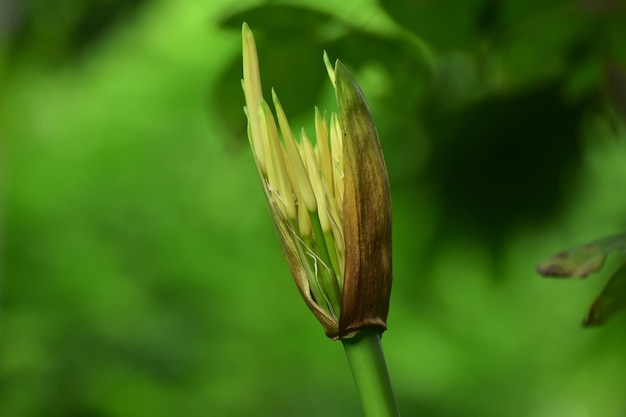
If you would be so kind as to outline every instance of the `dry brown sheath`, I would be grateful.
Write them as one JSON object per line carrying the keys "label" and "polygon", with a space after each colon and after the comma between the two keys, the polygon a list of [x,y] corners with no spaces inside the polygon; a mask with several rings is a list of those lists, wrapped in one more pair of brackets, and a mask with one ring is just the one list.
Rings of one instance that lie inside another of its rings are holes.
{"label": "dry brown sheath", "polygon": [[346,262],[340,320],[337,337],[342,338],[350,337],[365,327],[377,327],[383,332],[386,328],[386,324],[392,280],[391,229],[391,202],[388,176],[377,132],[363,94],[357,83],[342,63],[338,61],[335,68],[336,78],[336,92],[341,125],[343,133],[344,163],[344,200],[343,205],[344,227],[344,236],[346,244]]}

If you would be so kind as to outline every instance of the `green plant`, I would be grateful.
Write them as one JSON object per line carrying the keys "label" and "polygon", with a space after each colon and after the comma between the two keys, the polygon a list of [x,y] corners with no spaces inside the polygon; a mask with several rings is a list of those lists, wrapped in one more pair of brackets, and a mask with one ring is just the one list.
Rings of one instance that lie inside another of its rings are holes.
{"label": "green plant", "polygon": [[302,129],[300,142],[295,139],[277,95],[272,89],[272,97],[277,119],[263,98],[256,46],[252,32],[244,22],[242,31],[243,41],[243,88],[246,101],[245,113],[248,119],[248,135],[272,219],[295,282],[305,302],[323,327],[327,336],[343,343],[364,408],[366,416],[398,416],[397,410],[379,338],[386,327],[392,276],[391,259],[391,206],[388,176],[377,133],[362,91],[344,65],[338,60],[333,67],[325,54],[324,59],[330,80],[335,88],[338,110],[328,118],[316,108],[315,115],[315,144]]}
{"label": "green plant", "polygon": [[626,232],[604,238],[560,252],[538,265],[537,271],[544,276],[564,278],[584,278],[588,275],[602,269],[608,256],[615,252],[618,257],[618,266],[613,272],[607,284],[592,305],[583,323],[586,326],[601,325],[616,313],[626,308]]}

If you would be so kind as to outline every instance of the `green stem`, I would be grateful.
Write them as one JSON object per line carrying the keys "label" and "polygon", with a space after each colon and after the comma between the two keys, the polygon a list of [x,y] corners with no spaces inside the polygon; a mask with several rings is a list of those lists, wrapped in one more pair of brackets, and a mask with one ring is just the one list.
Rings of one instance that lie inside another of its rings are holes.
{"label": "green stem", "polygon": [[396,417],[400,416],[394,397],[380,340],[381,332],[376,329],[366,329],[353,338],[342,340],[362,404],[365,417]]}

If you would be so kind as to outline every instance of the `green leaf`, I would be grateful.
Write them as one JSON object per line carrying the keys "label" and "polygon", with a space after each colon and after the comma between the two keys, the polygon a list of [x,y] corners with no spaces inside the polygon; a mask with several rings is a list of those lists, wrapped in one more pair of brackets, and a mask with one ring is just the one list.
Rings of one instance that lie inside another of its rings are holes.
{"label": "green leaf", "polygon": [[588,315],[583,324],[586,326],[594,326],[603,324],[612,316],[626,307],[626,259],[611,277],[607,284],[591,307]]}
{"label": "green leaf", "polygon": [[620,266],[612,275],[601,293],[591,307],[587,316],[583,322],[583,326],[594,326],[603,324],[615,314],[626,307],[626,232],[604,238],[587,244],[569,249],[559,253],[537,266],[537,271],[544,276],[572,278],[583,278],[591,273],[599,271],[603,266],[608,255],[612,252],[620,252]]}
{"label": "green leaf", "polygon": [[606,258],[609,253],[615,251],[626,252],[626,233],[611,236],[580,246],[568,249],[557,254],[548,259],[537,266],[537,272],[542,275],[550,277],[575,278],[583,278],[592,273],[599,271],[603,266]]}

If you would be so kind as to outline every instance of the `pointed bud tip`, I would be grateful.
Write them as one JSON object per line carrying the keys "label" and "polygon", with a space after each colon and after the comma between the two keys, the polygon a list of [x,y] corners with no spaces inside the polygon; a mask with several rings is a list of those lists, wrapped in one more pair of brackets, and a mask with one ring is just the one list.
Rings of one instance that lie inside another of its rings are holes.
{"label": "pointed bud tip", "polygon": [[253,36],[253,32],[252,31],[246,22],[245,21],[242,25],[242,38],[244,42],[244,43]]}
{"label": "pointed bud tip", "polygon": [[324,50],[323,56],[323,60],[330,80],[333,85],[333,86],[336,90],[336,76],[335,69],[332,65],[329,58],[327,53]]}

